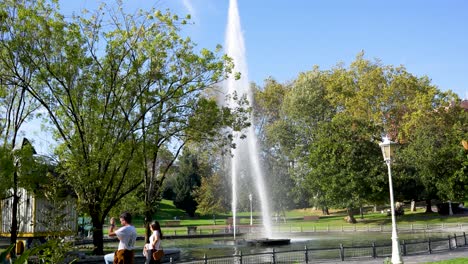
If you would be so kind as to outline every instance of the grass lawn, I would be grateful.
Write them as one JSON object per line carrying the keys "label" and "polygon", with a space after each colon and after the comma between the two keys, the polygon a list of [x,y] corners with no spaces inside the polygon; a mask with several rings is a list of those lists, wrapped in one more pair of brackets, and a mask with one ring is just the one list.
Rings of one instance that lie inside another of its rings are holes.
{"label": "grass lawn", "polygon": [[[194,226],[210,228],[224,228],[226,225],[226,219],[232,215],[228,214],[216,214],[214,219],[213,215],[199,216],[192,218],[188,217],[184,211],[176,208],[170,200],[162,200],[160,207],[154,218],[159,221],[164,232],[171,233],[181,231],[187,231],[187,226]],[[286,220],[285,224],[280,217],[278,220],[278,224],[274,223],[276,225],[298,227],[314,227],[321,228],[330,227],[353,226],[343,221],[347,211],[341,210],[330,210],[330,215],[324,216],[320,210],[304,209],[297,209],[285,212]],[[397,217],[397,224],[432,224],[455,223],[465,223],[468,219],[468,215],[441,216],[436,213],[426,214],[421,208],[414,212],[405,211],[405,215]],[[371,225],[391,225],[391,217],[379,212],[368,212],[363,215],[363,219],[360,215],[355,215],[357,222],[356,227]],[[250,212],[238,212],[237,216],[240,220],[240,225],[248,225],[250,222]],[[143,223],[143,219],[138,217],[133,220],[139,234],[144,234]],[[172,220],[177,219],[180,221],[178,227],[167,227],[165,223]],[[259,212],[253,212],[254,224],[261,224],[261,217]],[[321,218],[318,220],[304,221],[302,217],[316,215]]]}
{"label": "grass lawn", "polygon": [[429,262],[425,264],[464,264],[468,263],[468,258],[457,258],[455,259],[447,260],[435,262]]}

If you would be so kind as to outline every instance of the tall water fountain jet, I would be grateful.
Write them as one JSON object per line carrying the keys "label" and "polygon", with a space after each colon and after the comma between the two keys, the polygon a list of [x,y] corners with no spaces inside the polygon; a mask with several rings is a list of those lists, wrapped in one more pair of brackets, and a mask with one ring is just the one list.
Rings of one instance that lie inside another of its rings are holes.
{"label": "tall water fountain jet", "polygon": [[[252,114],[250,118],[251,125],[246,132],[247,140],[241,140],[238,135],[234,140],[236,147],[233,152],[231,163],[232,191],[232,208],[234,232],[234,240],[236,236],[237,192],[237,182],[243,168],[246,164],[250,164],[251,171],[250,174],[254,179],[261,204],[262,218],[266,238],[272,237],[271,217],[267,197],[267,191],[265,187],[264,178],[260,163],[257,141]],[[239,12],[238,11],[237,0],[230,0],[229,4],[228,21],[226,32],[225,41],[226,52],[233,60],[235,65],[234,72],[241,72],[241,79],[237,81],[232,77],[226,81],[225,88],[230,96],[236,92],[239,95],[246,95],[249,103],[253,102],[253,95],[249,86],[248,71],[245,52],[244,40],[241,28]],[[236,103],[231,99],[230,106],[235,106]]]}

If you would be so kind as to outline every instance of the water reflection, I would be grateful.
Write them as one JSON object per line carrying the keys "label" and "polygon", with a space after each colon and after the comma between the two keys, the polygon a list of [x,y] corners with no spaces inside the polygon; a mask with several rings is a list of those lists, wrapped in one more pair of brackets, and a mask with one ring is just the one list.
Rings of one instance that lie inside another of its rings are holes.
{"label": "water reflection", "polygon": [[[284,238],[291,238],[291,244],[274,247],[276,251],[298,250],[303,249],[306,245],[309,249],[330,248],[337,248],[341,244],[346,247],[353,246],[371,245],[374,241],[378,245],[391,244],[391,233],[365,232],[347,233],[323,233],[303,234]],[[251,246],[246,244],[234,245],[215,243],[215,240],[220,238],[196,238],[192,239],[168,239],[164,240],[164,246],[171,248],[179,248],[181,251],[181,259],[186,260],[196,258],[202,258],[205,256],[212,257],[232,255],[240,251],[244,254],[250,254],[266,252],[271,252],[273,247]],[[449,233],[435,232],[437,233],[399,233],[400,242],[404,240],[408,242],[413,241],[419,241],[426,240],[430,238],[446,238]]]}

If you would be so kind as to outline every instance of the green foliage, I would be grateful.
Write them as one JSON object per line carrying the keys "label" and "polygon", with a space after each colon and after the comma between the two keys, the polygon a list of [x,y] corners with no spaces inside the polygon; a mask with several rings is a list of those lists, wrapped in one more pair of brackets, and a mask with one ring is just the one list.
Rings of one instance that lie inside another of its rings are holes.
{"label": "green foliage", "polygon": [[32,249],[36,251],[31,254],[36,254],[39,260],[45,263],[74,263],[78,259],[70,253],[73,247],[73,243],[62,240],[64,239],[55,238],[51,238],[44,244]]}
{"label": "green foliage", "polygon": [[201,183],[201,179],[203,172],[198,159],[197,155],[195,153],[191,153],[189,149],[186,149],[183,153],[178,163],[177,176],[175,185],[173,190],[175,194],[174,201],[174,205],[178,208],[185,210],[189,216],[194,216],[198,204],[194,197],[193,192]]}
{"label": "green foliage", "polygon": [[329,206],[349,208],[354,208],[364,201],[371,201],[371,194],[382,190],[381,186],[385,186],[385,179],[382,174],[383,168],[380,155],[380,150],[375,142],[369,140],[369,135],[373,129],[371,125],[361,120],[353,120],[349,117],[341,116],[337,116],[331,122],[323,124],[317,134],[316,140],[311,144],[310,151],[310,165],[312,169],[306,179],[306,184],[311,190],[315,191],[317,196],[323,196]]}
{"label": "green foliage", "polygon": [[[24,92],[32,97],[46,112],[59,146],[55,151],[60,161],[59,169],[77,194],[80,210],[91,216],[94,228],[96,254],[102,254],[102,225],[109,212],[127,195],[144,185],[144,210],[146,215],[151,215],[159,199],[164,179],[183,146],[189,142],[210,138],[224,137],[222,127],[235,126],[236,131],[244,127],[239,109],[220,108],[213,101],[204,97],[205,91],[229,76],[232,72],[233,64],[231,59],[221,54],[218,49],[214,52],[204,49],[198,51],[191,40],[180,35],[181,26],[186,25],[189,17],[182,19],[168,11],[164,12],[154,9],[131,15],[125,12],[121,1],[115,10],[104,5],[97,10],[74,17],[70,21],[61,15],[57,1],[20,1],[7,0],[1,3],[0,27],[1,65],[0,73],[13,83],[19,83]],[[176,149],[168,155],[168,149]]]}
{"label": "green foliage", "polygon": [[[386,170],[377,144],[383,134],[403,145],[395,161],[394,185],[397,199],[422,199],[427,198],[460,199],[466,189],[466,168],[463,164],[466,159],[459,143],[466,135],[466,111],[461,111],[457,106],[458,98],[451,92],[443,93],[431,84],[428,77],[418,77],[407,72],[405,68],[382,65],[381,61],[369,61],[364,58],[364,53],[360,53],[349,67],[338,65],[330,70],[320,70],[316,66],[311,71],[299,74],[293,82],[282,85],[271,79],[266,80],[264,89],[256,88],[256,111],[258,120],[263,121],[259,129],[266,156],[271,156],[274,161],[268,164],[270,170],[284,168],[281,178],[291,178],[295,181],[294,195],[304,201],[304,196],[308,197],[311,204],[325,207],[333,205],[343,207],[358,206],[363,203],[381,203],[387,201],[388,193]],[[282,184],[275,184],[274,188],[281,188]]]}
{"label": "green foliage", "polygon": [[298,123],[293,125],[288,118],[285,117],[287,95],[291,93],[291,87],[287,85],[283,85],[270,78],[265,81],[265,86],[263,90],[254,86],[253,88],[255,92],[254,113],[257,120],[255,123],[258,124],[259,137],[263,142],[263,146],[262,151],[265,153],[263,161],[265,173],[269,179],[267,182],[271,198],[270,204],[276,213],[282,212],[287,209],[296,205],[307,206],[307,200],[304,202],[300,185],[294,185],[292,173],[295,167],[295,160],[300,158],[296,154],[297,147],[303,139],[300,134],[300,127]]}
{"label": "green foliage", "polygon": [[[55,239],[50,239],[45,243],[35,247],[26,250],[17,258],[13,258],[12,264],[24,264],[28,263],[28,259],[33,256],[37,258],[40,263],[73,263],[78,260],[69,254],[69,253],[72,248],[72,244],[70,242],[66,242],[60,239],[54,238]],[[8,248],[1,252],[0,257],[0,261],[5,262],[10,258],[10,254],[15,248],[15,244],[11,244]]]}
{"label": "green foliage", "polygon": [[4,262],[11,256],[9,256],[11,251],[15,248],[15,244],[11,244],[11,245],[0,253],[0,261]]}
{"label": "green foliage", "polygon": [[216,173],[210,176],[206,176],[201,178],[201,185],[193,191],[194,198],[197,203],[197,210],[200,214],[205,215],[213,215],[219,213],[229,211],[224,206],[220,197],[222,197],[226,194],[226,189],[224,188],[221,176]]}
{"label": "green foliage", "polygon": [[9,196],[8,191],[13,185],[13,174],[16,169],[14,165],[14,158],[12,153],[11,150],[3,147],[0,147],[0,178],[2,182],[1,189],[1,197],[3,198]]}
{"label": "green foliage", "polygon": [[417,120],[412,120],[413,124],[407,138],[407,142],[400,151],[401,160],[400,165],[407,169],[412,168],[413,173],[409,176],[414,181],[424,186],[424,199],[437,198],[444,200],[459,200],[464,199],[467,185],[468,175],[463,168],[463,163],[466,159],[463,148],[459,141],[468,136],[467,129],[459,125],[468,122],[468,114],[464,111],[459,111],[456,107],[452,108],[441,108],[441,109],[427,113],[423,117],[412,116]]}

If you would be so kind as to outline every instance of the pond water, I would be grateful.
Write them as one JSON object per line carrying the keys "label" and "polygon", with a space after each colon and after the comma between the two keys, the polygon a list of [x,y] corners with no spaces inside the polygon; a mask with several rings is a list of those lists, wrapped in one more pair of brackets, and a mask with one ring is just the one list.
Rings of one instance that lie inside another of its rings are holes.
{"label": "pond water", "polygon": [[[232,237],[217,238],[198,238],[176,239],[163,239],[162,244],[164,248],[176,248],[181,251],[180,260],[200,259],[205,255],[210,258],[215,257],[232,255],[240,251],[245,255],[250,254],[266,252],[272,252],[273,248],[277,251],[302,250],[306,245],[309,249],[332,248],[337,248],[341,244],[346,247],[355,246],[366,246],[370,245],[374,242],[378,245],[391,244],[391,233],[387,232],[320,232],[315,233],[298,233],[293,235],[287,234],[278,237],[291,239],[291,244],[271,247],[246,245],[248,244],[233,245],[229,243],[220,243],[215,241],[222,240],[232,240]],[[416,233],[398,233],[400,243],[404,240],[408,242],[413,241],[422,241],[431,238],[447,238],[448,235],[453,235],[453,233],[437,232],[420,232]],[[237,239],[259,239],[256,237],[244,236]],[[137,247],[143,248],[143,241],[137,241]],[[111,243],[106,245],[112,247]]]}

